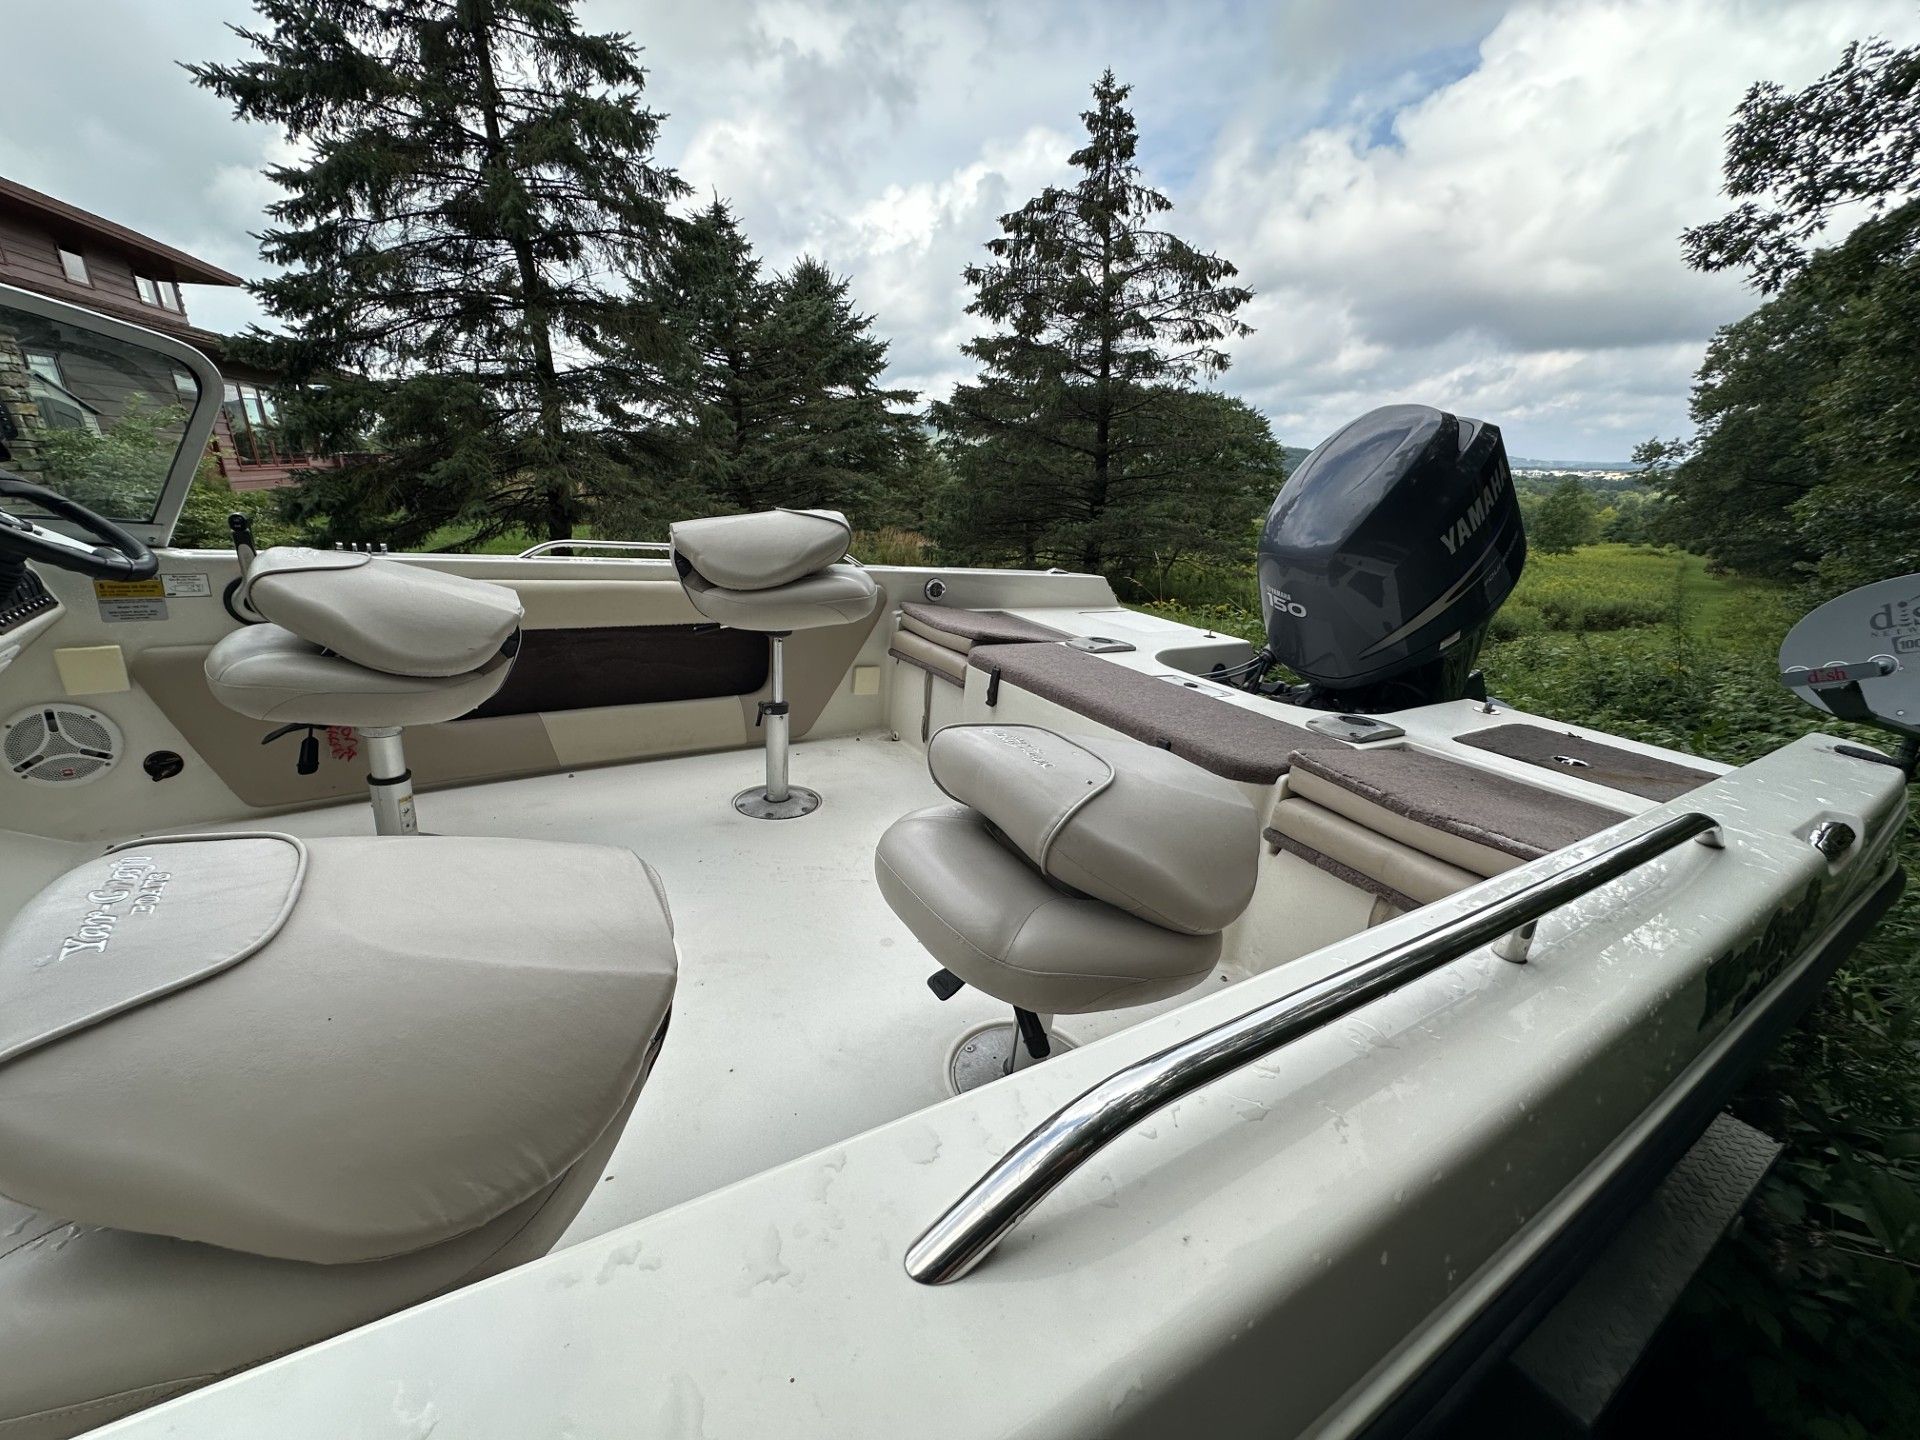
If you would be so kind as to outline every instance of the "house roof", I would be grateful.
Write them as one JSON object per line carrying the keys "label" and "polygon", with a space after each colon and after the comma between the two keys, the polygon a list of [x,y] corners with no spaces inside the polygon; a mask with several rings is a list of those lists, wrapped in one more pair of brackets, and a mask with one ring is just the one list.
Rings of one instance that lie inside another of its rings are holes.
{"label": "house roof", "polygon": [[147,264],[155,273],[155,278],[187,283],[237,287],[246,284],[241,277],[117,223],[0,176],[0,200],[40,218],[56,228],[81,232],[111,243]]}

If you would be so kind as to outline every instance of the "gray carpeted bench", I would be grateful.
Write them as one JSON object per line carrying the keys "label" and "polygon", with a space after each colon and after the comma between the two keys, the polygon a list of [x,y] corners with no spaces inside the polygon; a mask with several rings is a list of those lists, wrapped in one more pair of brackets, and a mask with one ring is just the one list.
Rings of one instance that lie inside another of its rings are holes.
{"label": "gray carpeted bench", "polygon": [[1628,817],[1622,813],[1415,750],[1372,750],[1298,755],[1265,832],[1268,843],[1404,910],[1438,899],[1603,830]]}
{"label": "gray carpeted bench", "polygon": [[908,602],[900,605],[901,618],[890,645],[889,654],[956,685],[964,685],[966,657],[976,646],[1012,643],[1052,642],[1067,638],[1064,632],[999,611],[983,611]]}
{"label": "gray carpeted bench", "polygon": [[1456,742],[1655,801],[1667,801],[1718,778],[1715,773],[1589,740],[1570,733],[1521,722],[1491,727],[1455,737]]}
{"label": "gray carpeted bench", "polygon": [[969,665],[991,673],[998,669],[1001,684],[1011,685],[1134,738],[1167,749],[1213,773],[1237,781],[1270,785],[1289,768],[1296,753],[1348,749],[1342,741],[1314,734],[1301,727],[1059,644],[995,644],[976,646],[967,657]]}

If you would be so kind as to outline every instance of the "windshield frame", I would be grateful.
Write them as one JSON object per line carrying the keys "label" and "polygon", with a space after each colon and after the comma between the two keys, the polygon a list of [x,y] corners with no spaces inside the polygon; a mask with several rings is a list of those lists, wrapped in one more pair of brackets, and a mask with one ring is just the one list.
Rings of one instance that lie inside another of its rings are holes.
{"label": "windshield frame", "polygon": [[[150,546],[163,547],[171,537],[218,418],[225,383],[216,366],[204,354],[172,336],[80,306],[0,282],[0,304],[156,353],[191,374],[200,388],[151,516],[107,516]],[[88,538],[71,521],[34,512],[35,523],[75,538]]]}

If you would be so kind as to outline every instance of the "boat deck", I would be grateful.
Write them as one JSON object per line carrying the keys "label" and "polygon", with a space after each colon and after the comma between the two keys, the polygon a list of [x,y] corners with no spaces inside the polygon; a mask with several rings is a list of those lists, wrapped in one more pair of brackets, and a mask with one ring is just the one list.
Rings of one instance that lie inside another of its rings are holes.
{"label": "boat deck", "polygon": [[[872,857],[880,834],[903,813],[944,799],[927,775],[923,750],[876,732],[796,744],[792,776],[825,796],[821,809],[803,820],[764,823],[736,815],[730,797],[763,778],[763,758],[757,749],[669,759],[431,791],[420,799],[421,822],[429,831],[622,845],[648,860],[665,881],[681,952],[680,976],[667,1040],[602,1183],[563,1237],[562,1246],[611,1230],[947,1098],[945,1068],[951,1045],[976,1024],[1011,1019],[1008,1008],[970,988],[939,1004],[923,983],[936,966],[886,905],[873,878]],[[364,802],[261,818],[259,825],[307,837],[368,833],[371,821]],[[1144,1008],[1102,1016],[1064,1017],[1059,1029],[1076,1041],[1120,1028],[1154,1011]]]}

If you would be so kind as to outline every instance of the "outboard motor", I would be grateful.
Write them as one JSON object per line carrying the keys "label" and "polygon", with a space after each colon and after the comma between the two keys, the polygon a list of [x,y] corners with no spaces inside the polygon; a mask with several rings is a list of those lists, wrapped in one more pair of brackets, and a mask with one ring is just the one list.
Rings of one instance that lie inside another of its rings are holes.
{"label": "outboard motor", "polygon": [[1287,697],[1318,708],[1364,713],[1400,709],[1464,697],[1478,682],[1473,666],[1488,623],[1520,578],[1526,551],[1524,529],[1499,428],[1422,405],[1394,405],[1372,410],[1335,433],[1312,452],[1283,486],[1270,509],[1259,546],[1257,574],[1270,655],[1308,683]]}

